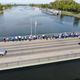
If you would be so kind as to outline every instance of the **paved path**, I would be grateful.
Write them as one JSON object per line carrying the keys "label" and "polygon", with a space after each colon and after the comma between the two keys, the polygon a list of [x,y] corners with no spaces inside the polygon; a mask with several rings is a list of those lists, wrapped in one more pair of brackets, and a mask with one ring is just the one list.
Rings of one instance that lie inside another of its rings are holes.
{"label": "paved path", "polygon": [[54,40],[56,39],[52,40],[40,40],[28,41],[24,41],[18,42],[20,41],[12,42],[0,42],[0,47],[4,48],[8,51],[7,55],[3,56],[0,56],[0,70],[15,68],[20,67],[35,65],[48,63],[53,62],[62,61],[67,60],[80,58],[80,45],[77,44],[80,42],[80,39],[76,38],[70,38],[68,39],[58,39]]}

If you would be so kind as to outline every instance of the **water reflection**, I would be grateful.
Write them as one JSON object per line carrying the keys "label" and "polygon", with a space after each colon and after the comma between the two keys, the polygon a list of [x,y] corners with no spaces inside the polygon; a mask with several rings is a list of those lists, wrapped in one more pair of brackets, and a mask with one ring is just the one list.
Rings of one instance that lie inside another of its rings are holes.
{"label": "water reflection", "polygon": [[73,25],[77,27],[78,26],[79,26],[80,19],[75,17],[73,23]]}
{"label": "water reflection", "polygon": [[64,15],[60,15],[60,20],[62,21],[64,17]]}
{"label": "water reflection", "polygon": [[[78,27],[79,25],[80,19],[75,17],[71,17],[74,18],[73,21],[73,28],[74,26]],[[60,18],[61,21],[64,21],[65,16],[63,15],[61,15]],[[67,15],[66,17],[68,17]]]}

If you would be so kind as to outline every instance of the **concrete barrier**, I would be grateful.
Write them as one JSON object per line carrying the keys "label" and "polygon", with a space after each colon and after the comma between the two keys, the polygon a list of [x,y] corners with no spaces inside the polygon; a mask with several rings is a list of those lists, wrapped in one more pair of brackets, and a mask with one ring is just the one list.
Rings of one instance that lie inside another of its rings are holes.
{"label": "concrete barrier", "polygon": [[25,60],[13,62],[4,63],[0,63],[0,70],[4,70],[18,68],[25,67],[38,65],[43,64],[51,63],[63,61],[71,60],[80,58],[80,53],[75,53],[71,52],[66,54],[64,52],[64,55],[55,56],[49,57],[39,58],[35,59]]}

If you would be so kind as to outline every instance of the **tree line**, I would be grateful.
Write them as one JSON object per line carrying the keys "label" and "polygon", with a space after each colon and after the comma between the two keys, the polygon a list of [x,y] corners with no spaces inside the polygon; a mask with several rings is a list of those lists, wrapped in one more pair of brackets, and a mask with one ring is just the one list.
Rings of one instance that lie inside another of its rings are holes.
{"label": "tree line", "polygon": [[0,11],[5,10],[3,9],[11,8],[11,5],[9,4],[4,5],[0,4]]}
{"label": "tree line", "polygon": [[37,6],[43,8],[47,8],[60,10],[69,11],[76,12],[80,12],[80,4],[77,3],[73,0],[57,0],[54,2],[49,3],[51,4],[32,4],[32,6]]}

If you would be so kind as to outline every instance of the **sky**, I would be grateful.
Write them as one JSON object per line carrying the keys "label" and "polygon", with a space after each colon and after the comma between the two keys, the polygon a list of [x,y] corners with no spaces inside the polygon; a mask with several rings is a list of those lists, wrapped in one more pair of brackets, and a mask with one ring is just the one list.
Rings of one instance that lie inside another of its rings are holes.
{"label": "sky", "polygon": [[[25,4],[28,3],[26,4],[35,3],[49,3],[53,1],[56,1],[54,0],[0,0],[0,3],[4,3],[2,4],[9,3],[17,3],[22,4],[20,3]],[[80,0],[74,0],[79,3],[80,3]]]}
{"label": "sky", "polygon": [[0,0],[0,3],[24,3],[22,4],[26,3],[28,4],[31,3],[48,3],[54,0]]}

